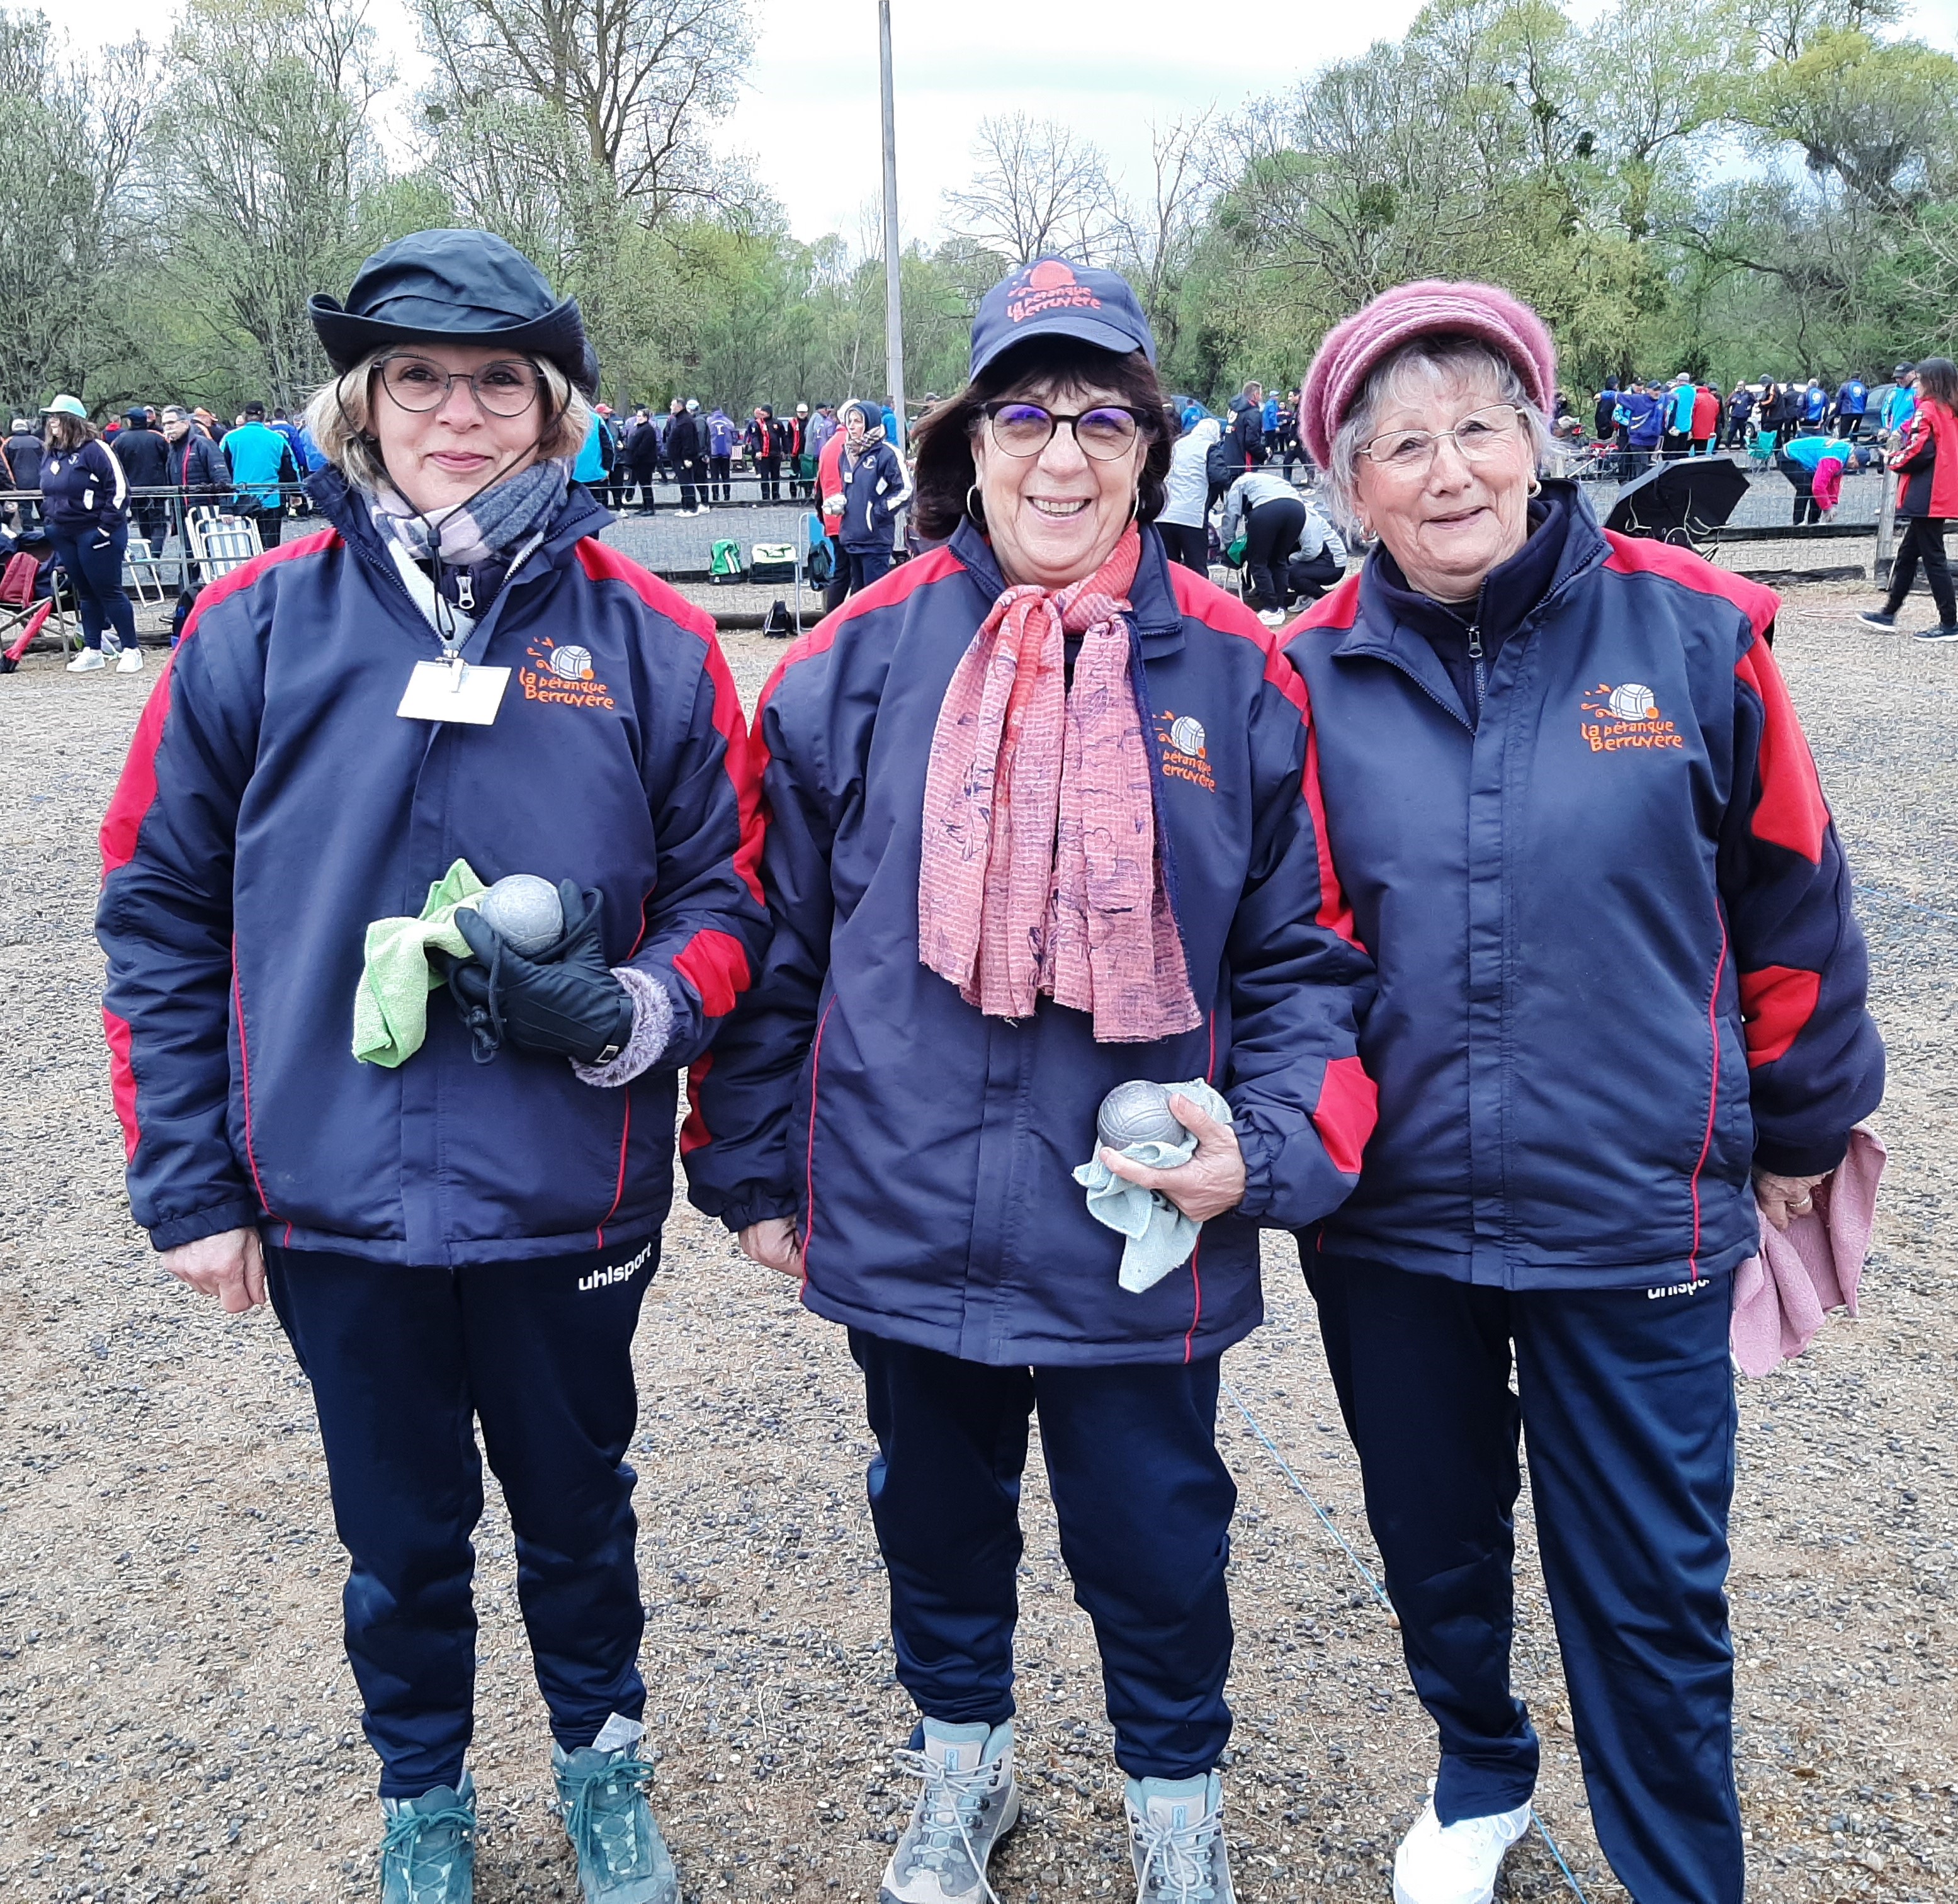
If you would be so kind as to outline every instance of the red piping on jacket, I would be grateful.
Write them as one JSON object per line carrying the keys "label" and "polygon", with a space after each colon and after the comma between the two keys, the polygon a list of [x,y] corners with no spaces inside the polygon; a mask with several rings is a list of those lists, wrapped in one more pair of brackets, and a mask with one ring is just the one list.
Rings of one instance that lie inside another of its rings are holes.
{"label": "red piping on jacket", "polygon": [[[631,1080],[618,1089],[624,1105],[614,1201],[594,1228],[595,1247],[601,1251],[604,1247],[604,1227],[615,1215],[621,1202],[626,1174],[630,1129],[631,1099]],[[647,927],[645,908],[653,894],[650,889],[642,897],[638,930],[626,957],[629,965],[645,939]]]}
{"label": "red piping on jacket", "polygon": [[1201,1237],[1200,1233],[1190,1259],[1193,1296],[1193,1319],[1185,1339],[1185,1363],[1187,1366],[1193,1358],[1193,1338],[1200,1322],[1202,1303],[1200,1271]]}
{"label": "red piping on jacket", "polygon": [[806,1162],[806,1220],[801,1250],[801,1278],[806,1285],[808,1278],[807,1257],[813,1228],[814,1212],[813,1180],[813,1154],[819,1079],[820,1047],[829,1016],[834,1009],[836,1000],[833,995],[820,1019],[813,1043],[811,1058],[811,1097]]}
{"label": "red piping on jacket", "polygon": [[1701,1234],[1701,1214],[1699,1187],[1700,1176],[1709,1152],[1717,1111],[1718,1082],[1721,1044],[1718,1009],[1719,992],[1728,952],[1728,937],[1724,917],[1721,923],[1721,944],[1714,974],[1709,1012],[1712,1052],[1709,1111],[1702,1146],[1690,1179],[1693,1219],[1692,1248],[1689,1257],[1689,1280],[1696,1284],[1700,1280],[1697,1259]]}
{"label": "red piping on jacket", "polygon": [[[256,1159],[252,1134],[252,1117],[247,1034],[234,936],[232,944],[233,992],[239,1047],[239,1067],[243,1133],[249,1166],[257,1195],[268,1217],[278,1220],[266,1196]],[[287,1221],[284,1242],[290,1246],[293,1226]]]}

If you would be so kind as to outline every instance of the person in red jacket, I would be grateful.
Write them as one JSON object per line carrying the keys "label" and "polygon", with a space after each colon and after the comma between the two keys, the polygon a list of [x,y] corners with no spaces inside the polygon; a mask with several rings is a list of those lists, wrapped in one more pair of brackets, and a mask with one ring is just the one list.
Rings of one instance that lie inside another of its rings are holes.
{"label": "person in red jacket", "polygon": [[1865,611],[1860,619],[1877,626],[1893,627],[1922,564],[1940,617],[1937,624],[1918,633],[1918,640],[1958,640],[1958,612],[1945,549],[1945,533],[1951,518],[1958,515],[1958,367],[1948,358],[1930,358],[1917,366],[1917,408],[1905,423],[1888,466],[1903,477],[1896,512],[1906,524],[1893,563],[1888,596],[1882,610]]}
{"label": "person in red jacket", "polygon": [[1697,456],[1707,455],[1719,431],[1722,401],[1716,389],[1703,385],[1698,387],[1692,408],[1690,429],[1690,454]]}

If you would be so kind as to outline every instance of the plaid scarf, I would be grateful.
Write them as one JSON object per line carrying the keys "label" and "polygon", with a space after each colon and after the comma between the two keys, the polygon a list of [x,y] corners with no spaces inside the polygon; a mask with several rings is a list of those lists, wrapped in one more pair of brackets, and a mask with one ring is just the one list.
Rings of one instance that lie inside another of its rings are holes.
{"label": "plaid scarf", "polygon": [[[1157,844],[1150,761],[1131,669],[1127,596],[1139,562],[1139,537],[1132,525],[1095,574],[1058,592],[1023,585],[1003,591],[955,671],[939,711],[927,770],[919,890],[920,959],[989,1016],[1030,1015],[1041,993],[1091,1015],[1099,1042],[1153,1042],[1200,1025]],[[1071,689],[1066,686],[1065,637],[1081,635]]]}
{"label": "plaid scarf", "polygon": [[466,569],[508,554],[555,517],[566,494],[572,459],[566,458],[533,464],[483,489],[465,504],[443,512],[420,512],[391,485],[384,484],[369,496],[369,508],[378,531],[402,545],[418,562],[439,558],[446,567]]}

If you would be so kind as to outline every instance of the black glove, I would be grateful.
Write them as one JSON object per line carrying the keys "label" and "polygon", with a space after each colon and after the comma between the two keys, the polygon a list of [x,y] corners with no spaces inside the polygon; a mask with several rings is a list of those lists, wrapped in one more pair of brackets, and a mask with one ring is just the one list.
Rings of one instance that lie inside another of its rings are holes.
{"label": "black glove", "polygon": [[458,908],[455,923],[475,955],[470,961],[448,960],[447,981],[483,1060],[493,1054],[505,1034],[524,1049],[566,1056],[588,1066],[610,1061],[630,1039],[634,1014],[632,999],[607,965],[602,945],[600,896],[596,890],[583,893],[568,879],[559,884],[567,927],[556,946],[537,959],[518,954],[472,906]]}

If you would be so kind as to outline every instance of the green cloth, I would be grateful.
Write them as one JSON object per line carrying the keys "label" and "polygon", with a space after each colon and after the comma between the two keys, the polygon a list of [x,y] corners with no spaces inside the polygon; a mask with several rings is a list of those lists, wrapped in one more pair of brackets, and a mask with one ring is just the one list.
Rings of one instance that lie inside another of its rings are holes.
{"label": "green cloth", "polygon": [[352,1050],[355,1060],[389,1068],[397,1067],[418,1050],[426,1036],[427,995],[444,981],[428,958],[430,950],[439,949],[465,959],[472,950],[454,923],[458,907],[482,895],[488,889],[464,860],[458,858],[440,880],[432,885],[420,917],[394,917],[374,920],[366,930],[364,964],[354,1000]]}

